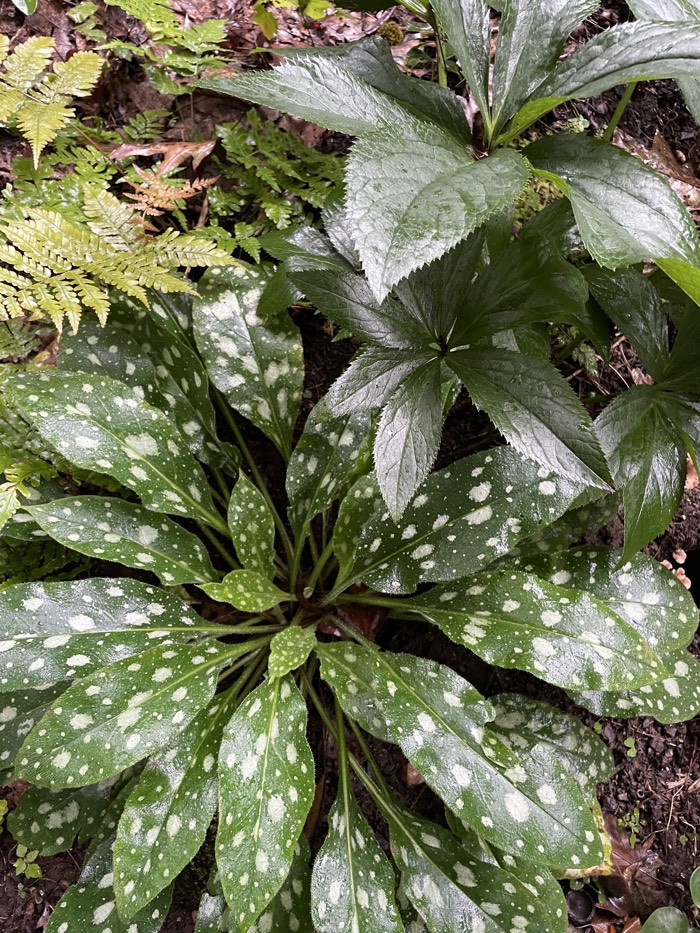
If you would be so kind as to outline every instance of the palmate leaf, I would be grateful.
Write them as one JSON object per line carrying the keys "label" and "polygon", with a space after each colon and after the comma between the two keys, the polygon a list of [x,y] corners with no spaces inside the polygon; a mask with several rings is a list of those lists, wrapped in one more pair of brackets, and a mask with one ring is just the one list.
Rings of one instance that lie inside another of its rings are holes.
{"label": "palmate leaf", "polygon": [[268,579],[274,576],[275,536],[274,519],[262,494],[241,470],[229,501],[228,512],[228,524],[236,553],[242,566]]}
{"label": "palmate leaf", "polygon": [[240,930],[245,933],[269,904],[286,878],[292,865],[295,848],[312,802],[314,790],[314,763],[306,738],[306,706],[292,678],[288,676],[266,681],[245,699],[226,726],[219,757],[220,815],[216,844],[217,863],[225,896]]}
{"label": "palmate leaf", "polygon": [[479,348],[456,350],[446,356],[446,362],[464,384],[477,407],[484,410],[513,447],[522,454],[574,481],[609,490],[608,469],[590,418],[573,391],[555,367],[550,362],[498,347],[483,346]]}
{"label": "palmate leaf", "polygon": [[107,806],[114,781],[109,781],[84,788],[54,791],[30,786],[22,797],[18,806],[8,817],[8,825],[15,839],[31,849],[37,849],[42,855],[50,855],[70,849],[77,835],[89,835]]}
{"label": "palmate leaf", "polygon": [[133,917],[176,877],[200,849],[218,803],[217,760],[223,728],[235,705],[231,692],[215,698],[209,707],[195,718],[173,748],[150,759],[126,802],[118,827],[114,848],[115,892],[120,915],[125,918]]}
{"label": "palmate leaf", "polygon": [[370,416],[362,411],[349,411],[336,418],[331,415],[328,405],[323,400],[314,407],[308,418],[301,436],[290,459],[286,476],[286,487],[290,503],[289,516],[295,534],[301,535],[316,515],[327,510],[336,498],[344,493],[357,466],[362,441],[370,428]]}
{"label": "palmate leaf", "polygon": [[333,688],[344,709],[368,731],[381,739],[395,742],[450,809],[476,828],[485,838],[509,852],[540,862],[562,865],[595,865],[603,856],[596,841],[596,827],[576,783],[551,756],[535,748],[526,760],[515,756],[487,728],[494,711],[477,691],[448,667],[408,655],[396,655],[345,643],[317,646],[322,662],[322,676]]}
{"label": "palmate leaf", "polygon": [[0,773],[12,767],[17,753],[28,733],[39,720],[53,700],[67,688],[68,684],[64,682],[39,689],[21,690],[0,693],[0,743],[2,747],[0,754]]}
{"label": "palmate leaf", "polygon": [[561,186],[570,200],[578,227],[587,249],[600,265],[613,269],[630,265],[652,258],[697,304],[700,300],[700,241],[691,217],[681,200],[655,171],[621,149],[596,139],[573,134],[560,134],[537,140],[525,149],[527,158],[534,167]]}
{"label": "palmate leaf", "polygon": [[488,120],[489,108],[489,74],[491,29],[488,5],[482,0],[435,0],[432,6],[447,34],[470,90],[474,96],[484,117]]}
{"label": "palmate leaf", "polygon": [[11,399],[44,438],[73,464],[112,476],[139,494],[146,509],[197,518],[227,532],[225,524],[215,511],[204,472],[189,452],[181,434],[163,413],[149,406],[130,388],[115,380],[76,374],[18,374],[7,389]]}
{"label": "palmate leaf", "polygon": [[433,355],[432,351],[411,350],[403,348],[371,346],[355,358],[347,370],[333,383],[326,398],[329,409],[337,416],[349,415],[356,411],[364,411],[382,407],[392,399],[395,392],[404,380],[409,378],[418,368],[427,364]]}
{"label": "palmate leaf", "polygon": [[221,583],[200,584],[200,588],[206,592],[212,599],[221,602],[226,602],[241,610],[248,612],[263,612],[282,602],[294,600],[292,595],[281,590],[266,577],[249,570],[236,570],[226,575]]}
{"label": "palmate leaf", "polygon": [[338,795],[328,815],[328,833],[314,863],[311,882],[312,912],[315,929],[320,933],[404,933],[395,900],[396,879],[392,868],[355,801],[347,771],[340,769]]}
{"label": "palmate leaf", "polygon": [[411,133],[398,129],[383,129],[356,142],[348,160],[346,175],[347,194],[346,199],[347,216],[366,276],[376,297],[381,301],[396,284],[416,269],[440,257],[479,227],[495,212],[514,201],[527,182],[528,170],[520,155],[513,150],[500,150],[487,159],[475,163],[466,150],[443,131],[428,124],[421,124]]}
{"label": "palmate leaf", "polygon": [[595,421],[595,429],[608,460],[617,487],[622,489],[625,512],[625,546],[623,558],[628,558],[667,528],[677,511],[683,494],[686,458],[685,444],[665,411],[664,394],[654,386],[639,385],[632,387],[612,402]]}
{"label": "palmate leaf", "polygon": [[120,500],[94,496],[79,496],[26,508],[40,527],[61,544],[90,556],[154,572],[165,585],[213,581],[217,577],[206,550],[197,537],[163,515],[158,516],[136,505]]}
{"label": "palmate leaf", "polygon": [[82,676],[143,651],[156,640],[161,644],[181,643],[205,635],[229,633],[229,629],[205,621],[173,594],[134,580],[94,578],[67,582],[17,584],[0,591],[0,627],[4,639],[0,644],[0,689],[4,692],[30,690]]}
{"label": "palmate leaf", "polygon": [[212,381],[224,394],[231,405],[247,417],[273,441],[285,458],[289,459],[292,435],[299,409],[303,384],[303,366],[301,341],[297,327],[288,316],[282,315],[263,321],[257,314],[258,302],[270,275],[264,268],[240,266],[233,269],[215,269],[199,283],[200,298],[194,304],[194,329],[199,349],[204,358]]}
{"label": "palmate leaf", "polygon": [[56,906],[46,927],[47,933],[68,933],[73,930],[90,928],[101,933],[107,928],[113,933],[157,933],[161,929],[168,911],[172,892],[168,889],[138,915],[128,920],[122,920],[116,909],[113,881],[112,851],[114,839],[113,834],[96,847],[87,861],[77,882],[68,889]]}
{"label": "palmate leaf", "polygon": [[[483,568],[508,551],[520,540],[554,521],[575,504],[582,488],[521,457],[511,449],[502,447],[461,460],[429,476],[422,490],[405,511],[398,526],[388,521],[382,506],[366,520],[356,550],[352,578],[362,580],[377,590],[394,593],[413,593],[420,582],[452,581]],[[373,493],[368,491],[365,498],[356,499],[362,506],[363,518]]]}
{"label": "palmate leaf", "polygon": [[532,574],[509,570],[486,572],[468,578],[466,587],[439,586],[425,594],[399,603],[398,614],[416,611],[440,627],[451,640],[468,647],[491,664],[507,668],[518,668],[564,688],[604,690],[616,689],[623,683],[633,688],[652,683],[665,676],[662,661],[646,641],[602,599],[595,598],[590,592],[546,583]]}
{"label": "palmate leaf", "polygon": [[392,851],[402,875],[403,889],[425,921],[431,933],[452,933],[456,929],[488,931],[492,933],[510,933],[531,927],[546,933],[563,933],[566,929],[566,911],[562,903],[552,911],[546,887],[541,890],[530,884],[525,884],[514,874],[473,856],[445,829],[415,816],[397,805],[382,808],[390,827]]}
{"label": "palmate leaf", "polygon": [[215,691],[218,672],[228,661],[251,650],[255,643],[228,645],[210,641],[203,644],[160,646],[144,652],[135,660],[128,658],[100,670],[79,681],[57,700],[27,738],[18,755],[17,773],[39,786],[66,787],[97,782],[127,768],[171,742],[209,702]]}

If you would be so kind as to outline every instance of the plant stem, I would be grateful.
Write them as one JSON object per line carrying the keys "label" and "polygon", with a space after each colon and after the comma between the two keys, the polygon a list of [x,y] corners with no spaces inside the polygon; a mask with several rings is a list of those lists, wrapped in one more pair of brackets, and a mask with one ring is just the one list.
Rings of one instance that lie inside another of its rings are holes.
{"label": "plant stem", "polygon": [[210,528],[202,522],[198,522],[198,526],[203,534],[225,560],[233,570],[237,570],[241,569],[239,565]]}
{"label": "plant stem", "polygon": [[443,43],[438,22],[433,10],[429,6],[427,19],[433,29],[436,46],[436,57],[438,72],[438,82],[440,87],[447,88],[447,77],[446,62]]}
{"label": "plant stem", "polygon": [[313,589],[322,572],[323,568],[330,558],[332,558],[334,553],[333,542],[329,541],[324,550],[318,558],[308,582],[308,587]]}
{"label": "plant stem", "polygon": [[270,495],[267,487],[227,403],[219,391],[217,390],[215,396],[217,400],[219,409],[222,413],[247,463],[255,482],[264,498],[270,510],[284,547],[288,563],[292,563],[293,549],[287,531]]}
{"label": "plant stem", "polygon": [[224,508],[227,508],[230,499],[231,491],[226,481],[223,473],[221,469],[212,465],[210,469],[218,485],[222,495]]}
{"label": "plant stem", "polygon": [[602,139],[606,142],[610,142],[621,118],[637,86],[638,82],[634,81],[628,84],[622,97],[618,104],[614,113],[603,134]]}
{"label": "plant stem", "polygon": [[353,719],[349,717],[348,721],[357,741],[368,764],[372,769],[374,779],[386,796],[390,796],[390,791],[372,753],[357,724]]}

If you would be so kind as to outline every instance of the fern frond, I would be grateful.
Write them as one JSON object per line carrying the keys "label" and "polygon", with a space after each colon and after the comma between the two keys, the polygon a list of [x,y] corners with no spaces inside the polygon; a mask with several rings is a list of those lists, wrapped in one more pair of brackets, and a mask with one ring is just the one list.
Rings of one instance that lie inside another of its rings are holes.
{"label": "fern frond", "polygon": [[90,52],[79,51],[73,54],[68,60],[56,62],[53,67],[53,74],[48,75],[38,91],[46,103],[51,103],[61,98],[72,97],[84,97],[89,95],[99,80],[104,63],[100,57]]}
{"label": "fern frond", "polygon": [[2,81],[16,90],[25,91],[34,85],[42,76],[48,66],[52,56],[54,48],[53,38],[45,37],[33,37],[19,45],[10,56],[5,59]]}
{"label": "fern frond", "polygon": [[137,231],[134,226],[134,210],[129,205],[125,204],[109,192],[92,186],[84,186],[84,212],[91,230],[118,251],[128,251],[132,249],[138,238]]}
{"label": "fern frond", "polygon": [[50,104],[40,100],[26,100],[16,113],[16,119],[17,125],[23,137],[30,143],[34,156],[35,167],[38,165],[38,158],[46,147],[56,136],[58,132],[75,114],[74,108],[69,106],[63,101],[58,100]]}

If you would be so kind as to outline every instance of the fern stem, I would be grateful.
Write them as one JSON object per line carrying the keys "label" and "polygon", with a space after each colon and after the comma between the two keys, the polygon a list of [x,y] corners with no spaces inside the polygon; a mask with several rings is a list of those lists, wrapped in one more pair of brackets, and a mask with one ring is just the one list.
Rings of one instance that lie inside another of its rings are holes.
{"label": "fern stem", "polygon": [[266,485],[228,405],[219,390],[214,390],[219,409],[223,415],[248,465],[254,480],[265,500],[270,510],[284,547],[288,563],[292,564],[293,550],[287,531],[270,495]]}
{"label": "fern stem", "polygon": [[638,82],[634,81],[628,84],[623,95],[618,104],[615,111],[602,136],[603,141],[607,142],[611,142],[614,132],[618,125],[626,109],[637,86]]}

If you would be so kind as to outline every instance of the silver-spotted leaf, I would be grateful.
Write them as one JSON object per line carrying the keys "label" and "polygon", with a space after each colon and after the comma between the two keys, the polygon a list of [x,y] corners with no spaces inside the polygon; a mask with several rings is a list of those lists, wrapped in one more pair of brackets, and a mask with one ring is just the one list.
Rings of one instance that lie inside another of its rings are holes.
{"label": "silver-spotted leaf", "polygon": [[226,917],[227,917],[228,909],[223,895],[210,895],[206,892],[201,898],[197,912],[197,919],[193,933],[221,933],[229,929]]}
{"label": "silver-spotted leaf", "polygon": [[292,526],[296,534],[301,535],[315,515],[327,510],[336,498],[343,493],[357,464],[361,443],[370,426],[370,416],[363,412],[349,413],[334,418],[329,412],[327,405],[321,402],[312,411],[306,423],[304,431],[290,459],[286,477],[286,487],[290,502],[289,514]]}
{"label": "silver-spotted leaf", "polygon": [[282,602],[293,600],[292,596],[277,587],[264,576],[249,570],[235,570],[226,575],[221,583],[200,584],[200,588],[206,592],[214,600],[228,603],[239,609],[248,612],[262,612],[275,606]]}
{"label": "silver-spotted leaf", "polygon": [[139,914],[129,920],[122,919],[117,912],[113,884],[112,852],[113,835],[98,845],[86,863],[77,882],[68,889],[56,906],[46,928],[46,933],[71,933],[78,930],[87,933],[103,933],[106,929],[113,933],[159,933],[167,915],[172,893],[170,889],[164,892],[151,904]]}
{"label": "silver-spotted leaf", "polygon": [[159,516],[137,505],[115,498],[111,499],[95,496],[78,496],[27,508],[37,524],[59,543],[89,556],[153,572],[165,584],[171,586],[183,583],[197,583],[216,580],[216,575],[206,550],[198,538],[164,515]]}
{"label": "silver-spotted leaf", "polygon": [[219,759],[220,796],[216,856],[224,893],[234,918],[243,933],[255,922],[280,889],[292,866],[295,848],[312,802],[314,791],[314,763],[306,738],[307,708],[291,676],[267,680],[244,700],[225,728]]}
{"label": "silver-spotted leaf", "polygon": [[340,776],[338,795],[328,815],[328,833],[314,863],[311,883],[312,913],[315,929],[320,933],[404,933],[395,899],[396,880],[393,869],[375,838],[371,828],[359,809],[353,795],[348,775],[345,771]]}
{"label": "silver-spotted leaf", "polygon": [[483,568],[508,551],[520,540],[556,520],[576,502],[582,488],[525,459],[509,448],[502,447],[460,460],[428,477],[421,491],[407,508],[398,524],[389,521],[389,514],[379,509],[366,522],[357,546],[353,576],[384,592],[414,592],[419,583],[455,580]]}
{"label": "silver-spotted leaf", "polygon": [[202,635],[227,633],[228,629],[206,622],[172,593],[129,579],[92,578],[74,581],[18,584],[0,591],[0,628],[5,639],[0,642],[0,687],[3,691],[36,688],[84,675],[150,648],[156,639],[161,645],[187,641]]}
{"label": "silver-spotted leaf", "polygon": [[442,585],[412,599],[398,603],[400,613],[415,610],[441,628],[450,639],[469,648],[492,665],[508,668],[518,668],[564,688],[611,690],[625,683],[631,688],[653,683],[665,676],[662,660],[643,637],[607,603],[590,592],[551,584],[534,575],[510,569],[473,575],[463,586]]}
{"label": "silver-spotted leaf", "polygon": [[65,691],[69,683],[59,683],[40,688],[27,690],[19,689],[9,693],[0,693],[0,774],[13,766],[16,754],[27,735],[43,715],[55,698]]}
{"label": "silver-spotted leaf", "polygon": [[83,788],[55,790],[30,786],[23,795],[17,808],[10,813],[7,820],[8,827],[17,841],[26,845],[28,849],[36,849],[43,855],[50,855],[70,849],[76,836],[89,836],[109,802],[109,792],[114,782],[107,781],[100,785],[93,785]]}
{"label": "silver-spotted leaf", "polygon": [[228,523],[237,556],[243,567],[269,579],[274,575],[275,536],[274,519],[263,495],[241,470],[231,496],[228,508]]}
{"label": "silver-spotted leaf", "polygon": [[360,478],[353,485],[341,503],[334,530],[333,541],[334,552],[339,562],[339,579],[344,580],[351,578],[355,564],[355,556],[364,526],[383,503],[375,475],[371,474]]}
{"label": "silver-spotted leaf", "polygon": [[206,363],[211,380],[226,397],[230,405],[250,420],[273,441],[285,458],[289,457],[293,432],[299,410],[303,381],[302,345],[298,329],[289,316],[280,314],[264,321],[257,313],[259,300],[270,275],[266,268],[240,265],[232,268],[219,267],[208,271],[199,284],[200,297],[194,303],[194,329],[199,349]]}
{"label": "silver-spotted leaf", "polygon": [[489,729],[494,733],[517,754],[529,751],[535,744],[543,744],[549,747],[579,784],[584,792],[594,798],[597,784],[611,778],[615,765],[613,755],[601,739],[578,719],[555,708],[522,695],[509,693],[490,698],[496,716],[489,724]]}
{"label": "silver-spotted leaf", "polygon": [[376,737],[397,743],[414,766],[451,810],[475,827],[488,840],[511,853],[557,865],[597,865],[603,852],[595,842],[597,828],[577,784],[551,756],[534,749],[526,760],[515,755],[487,728],[494,710],[470,684],[446,666],[404,654],[392,654],[345,643],[318,646],[317,651],[322,660],[322,676],[332,686],[345,711]]}
{"label": "silver-spotted leaf", "polygon": [[168,886],[200,849],[218,803],[217,761],[223,727],[235,706],[229,693],[218,697],[195,718],[173,747],[150,758],[126,803],[118,826],[114,849],[115,894],[121,917],[131,917],[148,904],[160,891]]}
{"label": "silver-spotted leaf", "polygon": [[228,645],[210,641],[202,644],[161,646],[146,651],[135,659],[128,658],[104,668],[77,682],[56,701],[29,735],[17,756],[17,773],[38,786],[67,787],[95,783],[119,772],[171,743],[209,702],[215,691],[218,672],[228,661],[250,650],[250,644]]}
{"label": "silver-spotted leaf", "polygon": [[189,451],[181,433],[163,413],[147,405],[127,385],[102,377],[87,377],[76,374],[17,374],[8,390],[18,406],[43,437],[71,462],[81,467],[106,473],[135,491],[148,509],[200,519],[225,530],[225,524],[215,511],[204,472]]}
{"label": "silver-spotted leaf", "polygon": [[310,894],[310,871],[309,866],[310,854],[309,845],[304,835],[301,835],[294,850],[294,856],[291,868],[282,886],[270,904],[246,933],[270,933],[277,930],[288,930],[292,933],[314,933],[311,917]]}
{"label": "silver-spotted leaf", "polygon": [[313,627],[302,627],[295,624],[277,633],[273,638],[270,645],[270,655],[268,669],[271,677],[282,677],[304,664],[316,643],[315,631]]}
{"label": "silver-spotted leaf", "polygon": [[402,875],[402,887],[432,933],[454,933],[455,929],[493,933],[510,933],[514,930],[535,929],[544,933],[563,933],[566,929],[566,914],[563,903],[552,914],[548,897],[539,895],[538,889],[526,885],[513,873],[473,857],[454,836],[443,828],[414,816],[397,805],[383,811],[389,822],[392,852]]}

